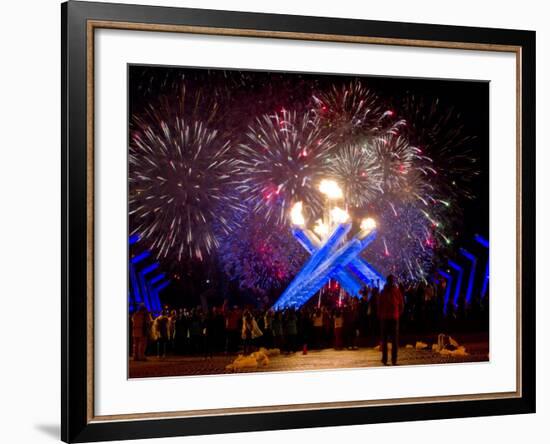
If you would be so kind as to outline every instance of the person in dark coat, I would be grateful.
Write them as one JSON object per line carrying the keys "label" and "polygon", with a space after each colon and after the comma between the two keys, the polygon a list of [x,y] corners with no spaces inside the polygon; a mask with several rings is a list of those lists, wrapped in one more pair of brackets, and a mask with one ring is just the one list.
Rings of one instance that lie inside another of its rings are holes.
{"label": "person in dark coat", "polygon": [[226,353],[234,353],[238,351],[241,325],[241,319],[242,315],[240,311],[236,305],[233,308],[226,311],[225,316],[225,330],[226,342],[225,349]]}
{"label": "person in dark coat", "polygon": [[185,354],[187,351],[188,326],[188,322],[187,315],[184,309],[180,308],[178,314],[176,321],[175,337],[176,345],[176,352],[179,354]]}
{"label": "person in dark coat", "polygon": [[157,358],[166,358],[167,344],[169,343],[170,335],[170,312],[167,308],[154,320],[157,337]]}
{"label": "person in dark coat", "polygon": [[138,310],[132,315],[132,328],[133,350],[133,356],[135,361],[142,361],[146,360],[145,356],[145,352],[147,345],[147,340],[149,332],[149,329],[152,323],[152,319],[144,304],[140,304]]}
{"label": "person in dark coat", "polygon": [[316,308],[312,316],[313,335],[314,339],[314,345],[319,349],[323,348],[323,312],[320,308]]}
{"label": "person in dark coat", "polygon": [[274,315],[271,324],[272,334],[274,346],[280,350],[284,347],[284,336],[283,325],[282,312],[277,310]]}
{"label": "person in dark coat", "polygon": [[203,344],[202,348],[205,359],[213,357],[213,349],[215,345],[216,324],[215,313],[214,311],[208,310],[204,314],[201,321]]}
{"label": "person in dark coat", "polygon": [[295,353],[296,349],[298,329],[298,321],[296,313],[293,308],[289,308],[285,313],[283,319],[283,328],[285,339],[285,353]]}
{"label": "person in dark coat", "polygon": [[395,282],[394,275],[388,275],[386,284],[379,297],[377,311],[381,326],[382,352],[382,363],[387,366],[388,350],[388,340],[391,336],[392,344],[392,354],[391,358],[393,366],[397,364],[398,348],[399,321],[404,309],[404,299],[403,294]]}
{"label": "person in dark coat", "polygon": [[203,344],[202,323],[202,312],[198,309],[194,309],[191,316],[189,323],[190,346],[192,354],[197,354],[201,352]]}
{"label": "person in dark coat", "polygon": [[343,340],[344,318],[340,308],[337,308],[334,312],[333,319],[334,331],[334,350],[341,350],[343,347]]}

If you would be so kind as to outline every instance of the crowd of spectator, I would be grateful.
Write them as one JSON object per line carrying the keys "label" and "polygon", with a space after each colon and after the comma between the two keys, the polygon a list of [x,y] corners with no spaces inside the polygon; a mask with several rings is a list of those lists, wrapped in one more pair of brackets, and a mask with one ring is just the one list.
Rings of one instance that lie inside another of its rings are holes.
{"label": "crowd of spectator", "polygon": [[390,339],[397,345],[398,333],[422,335],[463,329],[475,331],[487,329],[487,298],[478,298],[466,304],[464,295],[459,295],[458,301],[449,300],[445,304],[445,285],[421,282],[406,285],[394,283],[393,279],[381,292],[375,287],[364,287],[361,299],[337,295],[325,295],[325,302],[315,298],[298,309],[290,308],[284,310],[262,309],[251,307],[230,306],[227,302],[220,306],[185,308],[171,308],[166,306],[161,313],[150,313],[142,303],[130,317],[131,344],[130,351],[135,360],[145,360],[147,355],[162,358],[169,354],[211,357],[215,353],[250,353],[258,347],[277,348],[287,354],[310,349],[329,348],[355,350],[361,346],[373,346],[381,341],[384,345]]}

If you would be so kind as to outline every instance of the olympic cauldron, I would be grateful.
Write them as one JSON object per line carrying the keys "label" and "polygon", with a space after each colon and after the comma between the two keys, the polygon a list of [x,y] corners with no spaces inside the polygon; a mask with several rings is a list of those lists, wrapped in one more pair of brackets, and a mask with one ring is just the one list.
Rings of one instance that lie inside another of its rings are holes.
{"label": "olympic cauldron", "polygon": [[307,229],[305,225],[305,220],[302,214],[302,202],[297,202],[293,207],[290,214],[293,225],[292,234],[296,239],[311,256],[273,306],[277,310],[292,307],[297,308],[303,305],[331,279],[337,280],[343,289],[352,296],[360,298],[363,285],[382,287],[385,283],[384,277],[359,254],[376,238],[377,232],[375,219],[369,218],[363,219],[358,232],[350,238],[347,238],[352,226],[347,212],[337,207],[331,207],[331,202],[342,198],[342,191],[335,182],[328,180],[322,180],[320,190],[326,197],[325,216],[323,220],[318,220],[313,230]]}

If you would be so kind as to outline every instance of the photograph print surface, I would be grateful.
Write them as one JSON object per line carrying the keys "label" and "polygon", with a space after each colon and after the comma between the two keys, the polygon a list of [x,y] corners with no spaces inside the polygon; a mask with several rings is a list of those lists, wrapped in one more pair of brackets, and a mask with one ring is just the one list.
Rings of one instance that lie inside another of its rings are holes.
{"label": "photograph print surface", "polygon": [[489,83],[484,81],[427,79],[131,65],[128,69],[128,327],[129,378],[323,370],[399,365],[437,365],[489,361]]}

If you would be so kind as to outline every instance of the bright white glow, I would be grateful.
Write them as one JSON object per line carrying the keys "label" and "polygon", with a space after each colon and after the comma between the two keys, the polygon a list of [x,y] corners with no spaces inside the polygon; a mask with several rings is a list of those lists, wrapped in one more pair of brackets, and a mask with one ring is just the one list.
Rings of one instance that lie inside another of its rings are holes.
{"label": "bright white glow", "polygon": [[302,213],[302,206],[303,208],[302,202],[296,202],[293,206],[290,212],[290,216],[292,224],[295,225],[300,226],[304,226],[305,224],[305,220]]}
{"label": "bright white glow", "polygon": [[319,189],[321,193],[325,194],[329,199],[342,199],[343,195],[342,191],[338,184],[333,180],[323,179],[320,183]]}
{"label": "bright white glow", "polygon": [[322,237],[326,235],[327,235],[329,230],[327,225],[320,219],[318,220],[317,220],[314,226],[313,231],[317,234]]}
{"label": "bright white glow", "polygon": [[376,221],[372,218],[368,217],[370,218],[367,218],[363,219],[360,226],[361,230],[369,230],[369,231],[375,228],[376,226]]}
{"label": "bright white glow", "polygon": [[335,223],[344,223],[348,221],[350,217],[348,213],[344,210],[338,207],[334,207],[330,212],[331,220]]}

